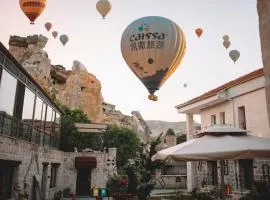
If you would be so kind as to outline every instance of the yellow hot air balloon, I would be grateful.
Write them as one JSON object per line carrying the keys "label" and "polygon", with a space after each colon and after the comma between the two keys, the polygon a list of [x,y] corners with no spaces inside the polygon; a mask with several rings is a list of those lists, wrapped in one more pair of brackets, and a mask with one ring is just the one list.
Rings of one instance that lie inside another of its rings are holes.
{"label": "yellow hot air balloon", "polygon": [[105,17],[109,12],[111,9],[111,5],[109,1],[107,0],[99,0],[96,5],[96,8],[101,15],[102,15],[103,19],[105,19]]}
{"label": "yellow hot air balloon", "polygon": [[45,9],[46,5],[46,0],[20,0],[20,6],[22,10],[29,19],[30,20],[30,24],[34,24],[34,22],[43,11]]}
{"label": "yellow hot air balloon", "polygon": [[46,25],[44,25],[47,31],[51,31],[50,30],[52,27],[52,23],[48,22],[46,23],[44,24]]}
{"label": "yellow hot air balloon", "polygon": [[237,50],[234,50],[230,51],[229,55],[230,57],[234,62],[234,63],[238,60],[240,56],[240,52]]}
{"label": "yellow hot air balloon", "polygon": [[224,41],[229,41],[229,36],[228,35],[224,35],[223,38]]}
{"label": "yellow hot air balloon", "polygon": [[183,32],[177,24],[170,20],[162,17],[151,16],[149,17],[144,17],[136,20],[129,25],[123,33],[121,41],[121,49],[123,57],[129,67],[133,72],[142,82],[148,90],[150,94],[148,99],[156,101],[157,97],[154,94],[178,67],[185,53],[186,47],[186,40]]}

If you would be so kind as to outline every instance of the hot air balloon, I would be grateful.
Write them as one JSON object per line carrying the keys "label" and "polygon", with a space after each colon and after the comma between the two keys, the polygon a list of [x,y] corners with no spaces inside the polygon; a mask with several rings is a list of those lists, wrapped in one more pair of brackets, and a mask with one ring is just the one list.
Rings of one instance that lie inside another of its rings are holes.
{"label": "hot air balloon", "polygon": [[223,38],[224,41],[229,41],[229,36],[228,35],[224,35]]}
{"label": "hot air balloon", "polygon": [[187,83],[184,83],[183,86],[185,89],[187,87]]}
{"label": "hot air balloon", "polygon": [[225,40],[223,43],[223,45],[227,50],[229,48],[230,44],[231,44],[229,40]]}
{"label": "hot air balloon", "polygon": [[196,35],[199,37],[202,35],[203,31],[201,28],[197,28],[195,31]]}
{"label": "hot air balloon", "polygon": [[46,5],[46,0],[20,0],[20,6],[22,10],[29,19],[31,23],[29,24],[34,24],[34,22],[43,11],[45,9]]}
{"label": "hot air balloon", "polygon": [[50,30],[52,27],[52,23],[48,22],[46,24],[45,22],[45,27],[47,31],[51,31]]}
{"label": "hot air balloon", "polygon": [[240,52],[237,50],[234,50],[230,51],[229,55],[230,57],[234,62],[235,63],[238,59],[240,56]]}
{"label": "hot air balloon", "polygon": [[152,16],[148,17],[144,17],[136,20],[129,25],[122,34],[121,47],[122,54],[127,64],[132,71],[141,81],[150,93],[148,97],[151,100],[157,101],[157,97],[154,94],[178,67],[181,62],[186,50],[186,40],[183,32],[177,24],[170,20],[162,17]]}
{"label": "hot air balloon", "polygon": [[103,19],[105,19],[105,17],[109,12],[111,9],[111,5],[109,1],[107,0],[99,0],[96,5],[96,8],[101,15],[102,15]]}
{"label": "hot air balloon", "polygon": [[54,31],[53,30],[52,35],[55,39],[58,35],[58,32],[57,31]]}
{"label": "hot air balloon", "polygon": [[67,35],[61,35],[60,38],[61,43],[65,46],[65,45],[68,41],[69,39]]}

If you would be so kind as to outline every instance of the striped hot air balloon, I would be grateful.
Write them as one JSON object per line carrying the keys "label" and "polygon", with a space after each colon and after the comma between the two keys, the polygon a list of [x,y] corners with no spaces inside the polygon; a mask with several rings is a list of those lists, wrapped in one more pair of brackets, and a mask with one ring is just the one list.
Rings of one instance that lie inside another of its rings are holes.
{"label": "striped hot air balloon", "polygon": [[25,15],[27,16],[30,21],[30,24],[34,24],[35,20],[38,18],[45,8],[46,6],[46,0],[20,0],[20,6]]}

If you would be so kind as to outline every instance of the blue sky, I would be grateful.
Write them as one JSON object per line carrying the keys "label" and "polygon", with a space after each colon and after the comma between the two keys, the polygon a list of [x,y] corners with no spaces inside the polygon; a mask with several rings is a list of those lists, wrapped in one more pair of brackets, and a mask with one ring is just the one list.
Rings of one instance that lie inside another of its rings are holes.
{"label": "blue sky", "polygon": [[[102,83],[102,93],[105,101],[114,104],[125,114],[129,114],[133,110],[139,110],[145,119],[172,121],[185,120],[185,116],[177,113],[175,106],[229,81],[256,69],[262,67],[256,0],[144,0],[110,0],[113,7],[106,20],[102,20],[95,7],[97,0],[79,0],[75,1],[59,0],[47,0],[47,8],[37,20],[35,26],[30,26],[27,19],[20,9],[18,0],[1,0],[0,7],[0,23],[1,27],[0,40],[7,47],[10,34],[24,36],[32,34],[42,34],[48,37],[49,41],[45,49],[48,53],[53,64],[60,64],[70,69],[74,60],[78,60],[86,66],[89,72],[94,74]],[[144,86],[130,70],[122,57],[120,47],[121,36],[126,27],[133,21],[143,16],[162,16],[170,19],[177,23],[184,31],[187,41],[187,50],[184,58],[178,69],[156,94],[159,96],[159,102],[154,102],[147,99],[148,93]],[[53,22],[52,30],[56,30],[61,34],[65,33],[71,38],[65,48],[45,30],[44,25],[47,21]],[[229,50],[237,49],[242,53],[236,65],[228,57]],[[224,34],[229,34],[231,43],[231,47],[227,51],[222,44]],[[199,40],[193,31],[199,27],[203,28],[204,32]],[[182,87],[187,82],[187,88]]]}

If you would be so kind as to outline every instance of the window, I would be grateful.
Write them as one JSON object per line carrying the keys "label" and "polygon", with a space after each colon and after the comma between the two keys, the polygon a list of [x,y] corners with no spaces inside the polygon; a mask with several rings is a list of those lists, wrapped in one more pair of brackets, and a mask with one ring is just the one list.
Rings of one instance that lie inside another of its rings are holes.
{"label": "window", "polygon": [[46,121],[46,129],[45,129],[48,134],[51,134],[52,130],[52,125],[53,111],[51,107],[49,106],[47,106],[47,110]]}
{"label": "window", "polygon": [[25,89],[25,85],[23,84],[19,81],[17,81],[17,86],[15,100],[15,104],[13,116],[19,119],[22,119],[22,113],[24,101]]}
{"label": "window", "polygon": [[217,165],[217,161],[207,161],[207,168],[208,180],[207,184],[212,185],[218,185],[218,180]]}
{"label": "window", "polygon": [[10,115],[13,115],[14,104],[15,100],[16,88],[17,84],[17,80],[11,75],[6,71],[4,70],[3,69],[2,74],[0,89],[0,111],[3,111]]}
{"label": "window", "polygon": [[29,123],[32,123],[33,113],[35,97],[35,94],[27,88],[26,88],[25,92],[23,108],[22,116],[22,120]]}
{"label": "window", "polygon": [[238,116],[239,128],[244,129],[246,129],[246,120],[245,111],[245,107],[243,106],[239,107],[238,108]]}
{"label": "window", "polygon": [[56,187],[57,179],[57,175],[59,166],[60,165],[56,163],[52,163],[51,166],[51,173],[50,184],[50,188]]}
{"label": "window", "polygon": [[211,124],[212,126],[216,124],[216,115],[211,115]]}
{"label": "window", "polygon": [[225,112],[220,112],[220,124],[225,124]]}
{"label": "window", "polygon": [[262,165],[263,177],[263,181],[269,184],[270,182],[270,168],[268,164],[264,164]]}
{"label": "window", "polygon": [[229,164],[228,160],[225,160],[224,163],[224,175],[229,175]]}
{"label": "window", "polygon": [[247,159],[241,159],[243,160],[238,160],[239,164],[239,179],[241,188],[250,189],[251,189],[253,180],[253,160]]}

